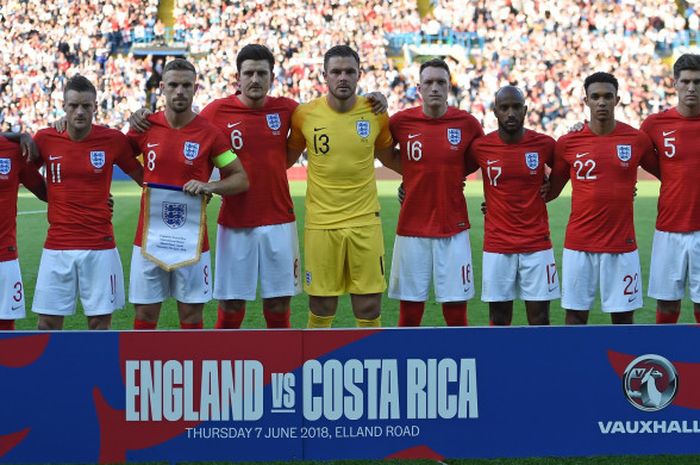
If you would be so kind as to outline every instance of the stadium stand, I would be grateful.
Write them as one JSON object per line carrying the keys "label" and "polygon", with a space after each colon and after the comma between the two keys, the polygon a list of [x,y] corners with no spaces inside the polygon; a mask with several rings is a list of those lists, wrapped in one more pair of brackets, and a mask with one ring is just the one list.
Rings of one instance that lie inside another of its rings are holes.
{"label": "stadium stand", "polygon": [[418,97],[415,86],[417,67],[424,54],[440,54],[451,57],[455,90],[450,102],[473,113],[489,130],[496,126],[490,110],[495,89],[508,82],[525,88],[530,108],[528,126],[557,136],[583,114],[581,77],[594,70],[613,71],[621,81],[621,119],[637,127],[644,116],[664,106],[674,92],[664,58],[677,49],[697,45],[700,1],[674,2],[619,0],[615,2],[508,0],[458,2],[450,0],[434,0],[432,13],[421,17],[416,0],[370,0],[361,5],[345,0],[310,1],[306,0],[144,0],[68,1],[6,0],[0,8],[0,130],[36,130],[61,116],[62,86],[67,77],[79,72],[97,83],[100,108],[98,122],[125,129],[127,116],[138,107],[156,105],[158,76],[166,54],[188,53],[199,69],[201,87],[196,99],[197,106],[231,93],[236,53],[244,43],[260,42],[270,46],[278,59],[273,93],[307,101],[323,92],[321,52],[337,43],[349,43],[360,51],[363,61],[362,91],[379,90],[388,93],[391,112],[413,105]]}

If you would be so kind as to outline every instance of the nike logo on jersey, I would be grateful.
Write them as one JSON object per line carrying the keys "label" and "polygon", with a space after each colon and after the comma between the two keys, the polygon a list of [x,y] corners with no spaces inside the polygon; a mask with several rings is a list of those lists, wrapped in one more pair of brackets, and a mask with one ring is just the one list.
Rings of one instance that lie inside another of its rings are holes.
{"label": "nike logo on jersey", "polygon": [[326,127],[317,127],[319,128],[314,127],[314,131],[316,131],[314,132],[326,129]]}
{"label": "nike logo on jersey", "polygon": [[147,143],[147,147],[150,148],[155,147],[159,145],[159,143]]}
{"label": "nike logo on jersey", "polygon": [[491,165],[500,161],[501,160],[487,160],[487,165]]}
{"label": "nike logo on jersey", "polygon": [[677,130],[673,130],[669,131],[663,131],[662,133],[664,138],[665,137],[674,134],[676,131]]}
{"label": "nike logo on jersey", "polygon": [[52,161],[57,160],[62,158],[62,156],[57,156],[49,155],[49,160]]}
{"label": "nike logo on jersey", "polygon": [[589,152],[584,152],[582,153],[578,153],[574,156],[577,158],[579,158],[589,155]]}
{"label": "nike logo on jersey", "polygon": [[227,123],[227,127],[230,128],[232,128],[237,126],[242,123],[239,121],[240,122],[231,123]]}
{"label": "nike logo on jersey", "polygon": [[23,305],[19,305],[15,306],[12,306],[11,309],[13,311],[15,311],[21,308],[22,306]]}
{"label": "nike logo on jersey", "polygon": [[418,134],[408,134],[408,139],[412,139],[421,135],[421,133],[416,133]]}

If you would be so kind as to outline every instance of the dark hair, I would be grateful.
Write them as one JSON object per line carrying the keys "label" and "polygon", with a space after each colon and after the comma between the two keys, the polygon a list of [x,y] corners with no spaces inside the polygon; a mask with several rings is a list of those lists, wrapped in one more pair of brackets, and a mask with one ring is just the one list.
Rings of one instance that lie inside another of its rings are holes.
{"label": "dark hair", "polygon": [[673,66],[673,71],[674,79],[678,79],[680,75],[682,70],[700,71],[700,55],[696,54],[682,54],[676,61]]}
{"label": "dark hair", "polygon": [[421,64],[419,72],[419,79],[425,69],[430,67],[443,69],[448,72],[448,76],[451,76],[450,70],[448,65],[443,59],[437,58],[433,58]]}
{"label": "dark hair", "polygon": [[96,89],[92,83],[85,77],[79,74],[77,74],[69,79],[68,80],[64,88],[64,96],[68,91],[72,90],[78,92],[90,92],[96,97],[97,93]]}
{"label": "dark hair", "polygon": [[247,60],[264,60],[268,62],[270,67],[270,71],[272,72],[275,60],[273,54],[266,46],[259,44],[248,44],[240,50],[236,58],[237,71],[240,72],[243,62]]}
{"label": "dark hair", "polygon": [[618,81],[612,74],[604,72],[597,72],[590,75],[585,79],[584,84],[584,89],[587,95],[589,86],[594,83],[607,83],[612,84],[617,92],[619,85]]}
{"label": "dark hair", "polygon": [[183,58],[174,58],[174,59],[166,63],[163,70],[163,76],[169,71],[187,71],[191,72],[196,75],[196,70],[193,64]]}
{"label": "dark hair", "polygon": [[329,49],[324,55],[324,70],[326,70],[330,58],[335,57],[352,57],[356,60],[359,69],[360,59],[358,53],[350,47],[346,45],[338,45]]}

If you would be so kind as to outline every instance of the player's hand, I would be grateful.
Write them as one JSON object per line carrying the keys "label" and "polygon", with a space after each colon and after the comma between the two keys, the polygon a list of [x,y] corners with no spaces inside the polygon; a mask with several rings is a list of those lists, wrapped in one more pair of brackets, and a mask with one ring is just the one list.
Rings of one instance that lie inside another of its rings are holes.
{"label": "player's hand", "polygon": [[388,107],[388,103],[386,97],[382,93],[378,92],[372,92],[365,95],[371,105],[372,112],[375,114],[381,114],[387,111]]}
{"label": "player's hand", "polygon": [[405,199],[406,194],[403,182],[399,185],[399,186],[397,190],[397,195],[399,203],[402,205]]}
{"label": "player's hand", "polygon": [[487,213],[487,206],[485,201],[483,201],[480,206],[481,211],[483,215],[486,215]]}
{"label": "player's hand", "polygon": [[65,116],[59,119],[53,123],[53,128],[59,133],[63,133],[67,128],[67,124]]}
{"label": "player's hand", "polygon": [[20,136],[20,147],[22,156],[28,161],[33,162],[39,159],[40,155],[39,150],[36,144],[30,135],[26,133],[22,133]]}
{"label": "player's hand", "polygon": [[569,133],[575,132],[579,132],[583,130],[585,126],[585,123],[583,122],[576,122],[576,123],[569,127],[568,130]]}
{"label": "player's hand", "polygon": [[548,176],[546,175],[545,174],[544,179],[542,185],[540,186],[539,193],[543,200],[545,200],[551,188],[551,184]]}
{"label": "player's hand", "polygon": [[212,188],[209,183],[207,183],[195,180],[189,180],[183,187],[183,192],[190,195],[195,196],[199,195],[210,196],[213,194]]}
{"label": "player's hand", "polygon": [[107,203],[107,204],[111,214],[113,214],[114,210],[114,198],[110,191],[108,198]]}
{"label": "player's hand", "polygon": [[145,108],[141,108],[133,113],[132,114],[129,119],[129,124],[131,128],[133,128],[139,132],[145,132],[150,128],[151,124],[147,119],[152,113],[151,111]]}

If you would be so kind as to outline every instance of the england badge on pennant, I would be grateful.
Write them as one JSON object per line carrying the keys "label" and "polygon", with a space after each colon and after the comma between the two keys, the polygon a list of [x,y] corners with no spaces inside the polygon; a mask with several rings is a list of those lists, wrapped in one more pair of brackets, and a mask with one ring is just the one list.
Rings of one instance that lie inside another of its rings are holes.
{"label": "england badge on pennant", "polygon": [[461,129],[455,128],[448,128],[447,131],[447,136],[448,142],[452,145],[458,145],[461,141],[462,140],[462,136]]}
{"label": "england badge on pennant", "polygon": [[370,133],[370,122],[366,120],[359,120],[357,121],[356,122],[356,130],[358,135],[363,139],[369,137]]}
{"label": "england badge on pennant", "polygon": [[102,168],[105,164],[105,152],[103,151],[91,151],[90,154],[90,161],[94,168],[98,169]]}
{"label": "england badge on pennant", "polygon": [[11,159],[9,158],[0,158],[0,175],[7,175],[10,173],[11,169]]}
{"label": "england badge on pennant", "polygon": [[617,145],[617,156],[622,162],[626,162],[630,160],[632,156],[632,150],[631,145]]}
{"label": "england badge on pennant", "polygon": [[525,153],[525,159],[526,165],[530,170],[534,170],[538,168],[539,164],[539,156],[538,152],[529,152]]}
{"label": "england badge on pennant", "polygon": [[185,224],[187,217],[187,205],[183,203],[162,202],[162,217],[163,221],[169,228],[174,229],[180,228]]}
{"label": "england badge on pennant", "polygon": [[271,114],[267,114],[266,117],[268,127],[273,131],[278,131],[281,127],[281,119],[279,114],[277,113],[273,113]]}
{"label": "england badge on pennant", "polygon": [[199,143],[192,142],[186,141],[184,145],[183,154],[187,160],[194,160],[198,156],[200,147]]}

